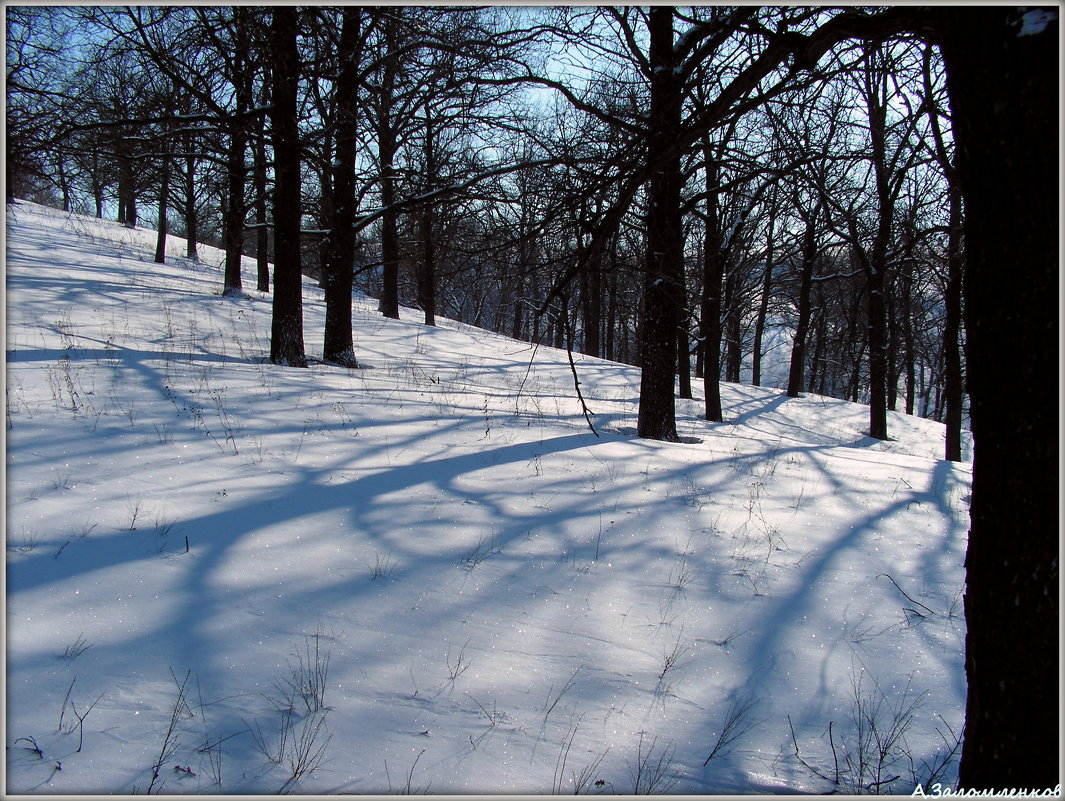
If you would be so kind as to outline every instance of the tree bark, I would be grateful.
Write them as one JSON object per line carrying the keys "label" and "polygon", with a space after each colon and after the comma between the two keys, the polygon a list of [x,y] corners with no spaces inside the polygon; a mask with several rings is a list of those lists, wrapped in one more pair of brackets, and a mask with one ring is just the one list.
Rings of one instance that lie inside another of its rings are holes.
{"label": "tree bark", "polygon": [[700,314],[701,318],[701,333],[702,371],[704,387],[705,420],[721,423],[723,419],[720,395],[721,292],[724,269],[724,256],[719,216],[719,204],[717,192],[718,170],[708,134],[704,142],[706,200],[706,214],[703,249],[703,283]]}
{"label": "tree bark", "polygon": [[894,197],[889,185],[886,134],[886,106],[881,95],[881,85],[885,78],[874,52],[867,61],[865,96],[869,120],[871,157],[876,188],[877,225],[870,248],[857,247],[860,260],[866,275],[867,337],[869,352],[869,379],[870,437],[880,440],[887,440],[888,351],[887,256],[894,213]]}
{"label": "tree bark", "polygon": [[1059,667],[1058,414],[1058,77],[1060,73],[1057,16],[1042,28],[1038,10],[945,7],[935,11],[953,115],[957,168],[964,201],[966,263],[964,276],[967,376],[975,448],[965,598],[967,626],[965,663],[969,689],[959,783],[964,789],[1052,788],[1061,780],[1058,732]]}
{"label": "tree bark", "polygon": [[329,255],[324,277],[326,309],[323,356],[325,361],[351,368],[359,367],[354,352],[352,325],[352,299],[355,240],[354,226],[356,211],[357,104],[359,87],[356,54],[362,11],[356,7],[344,6],[341,11],[343,18],[337,55],[341,68],[335,85],[336,151],[332,178],[333,200],[331,231],[328,249]]}
{"label": "tree bark", "polygon": [[[224,232],[225,260],[223,293],[239,292],[242,288],[241,270],[247,209],[245,197],[246,168],[245,159],[248,137],[243,118],[239,117],[229,124],[229,146],[227,154],[227,202],[224,220]],[[239,116],[250,107],[250,83],[249,66],[250,44],[248,34],[247,8],[233,7],[234,43],[231,81],[235,94],[235,110]]]}
{"label": "tree bark", "polygon": [[[434,219],[435,213],[434,205],[431,201],[423,204],[419,216],[419,223],[422,242],[422,259],[417,271],[417,292],[419,305],[423,312],[425,326],[436,326],[436,248]],[[436,156],[432,115],[427,103],[425,123],[424,160],[426,177],[429,182],[425,190],[432,191],[435,187],[434,182],[437,176]]]}
{"label": "tree bark", "polygon": [[266,148],[265,142],[261,140],[253,146],[253,179],[255,218],[258,226],[256,230],[256,259],[257,291],[268,292],[270,287],[268,210]]}
{"label": "tree bark", "polygon": [[792,348],[786,397],[797,398],[803,389],[803,380],[806,367],[806,356],[811,315],[811,298],[814,264],[818,249],[817,234],[817,219],[821,212],[824,203],[819,201],[806,222],[801,255],[800,280],[798,303],[798,318]]}
{"label": "tree bark", "polygon": [[300,247],[300,146],[297,119],[297,94],[299,75],[297,40],[298,12],[294,7],[274,7],[271,28],[271,47],[274,64],[272,121],[275,162],[274,215],[275,235],[275,257],[273,310],[271,344],[271,361],[277,364],[306,368],[303,333],[301,256]]}
{"label": "tree bark", "polygon": [[185,139],[185,146],[189,154],[185,157],[184,212],[184,216],[187,246],[186,251],[186,258],[193,260],[198,259],[198,244],[199,232],[196,193],[197,178],[196,173],[196,158],[191,154],[192,144],[192,138],[189,134]]}
{"label": "tree bark", "polygon": [[665,156],[679,137],[681,120],[682,82],[674,70],[673,29],[673,7],[652,6],[648,12],[649,58],[651,73],[650,122],[647,133],[648,163],[661,165],[652,174],[648,183],[647,248],[644,275],[644,309],[641,330],[641,383],[637,435],[649,439],[677,441],[674,395],[677,333],[680,307],[680,290],[683,280],[681,212],[680,207],[682,179],[680,156]]}
{"label": "tree bark", "polygon": [[399,319],[398,279],[399,253],[398,212],[392,207],[396,200],[395,183],[395,157],[398,149],[397,136],[393,119],[393,95],[398,69],[397,58],[394,54],[398,41],[397,22],[390,12],[385,18],[385,46],[389,54],[383,60],[377,124],[380,195],[382,206],[385,210],[381,218],[382,289],[378,308],[385,317]]}
{"label": "tree bark", "polygon": [[752,360],[752,386],[761,386],[762,374],[763,340],[768,311],[768,307],[772,284],[773,269],[775,257],[775,224],[777,207],[776,202],[776,189],[773,188],[773,199],[770,206],[767,237],[767,245],[764,269],[762,278],[761,293],[755,324]]}
{"label": "tree bark", "polygon": [[164,151],[161,163],[161,174],[158,207],[157,236],[156,248],[154,256],[154,263],[164,264],[166,259],[166,242],[168,231],[167,217],[168,211],[168,200],[170,189],[170,167],[171,159],[169,153],[169,145],[165,140],[162,146]]}
{"label": "tree bark", "polygon": [[724,331],[725,349],[725,381],[739,384],[742,362],[742,323],[740,289],[741,280],[738,273],[738,269],[734,268],[727,275],[725,281],[725,294],[724,305],[726,310]]}

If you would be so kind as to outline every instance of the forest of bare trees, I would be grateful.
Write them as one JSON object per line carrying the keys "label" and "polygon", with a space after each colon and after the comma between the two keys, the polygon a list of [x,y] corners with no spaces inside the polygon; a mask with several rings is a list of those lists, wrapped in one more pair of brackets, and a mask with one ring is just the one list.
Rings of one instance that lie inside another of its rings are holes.
{"label": "forest of bare trees", "polygon": [[[358,367],[358,332],[352,330],[352,291],[376,297],[383,316],[398,318],[401,305],[418,308],[429,326],[441,315],[505,334],[641,367],[639,436],[676,441],[675,397],[691,397],[691,377],[703,380],[706,420],[727,425],[719,381],[776,384],[791,397],[810,392],[869,404],[869,437],[890,439],[889,410],[945,422],[944,458],[961,460],[962,427],[971,423],[976,449],[967,595],[969,703],[961,782],[968,787],[1056,784],[1057,431],[1057,14],[1020,9],[713,7],[704,8],[162,7],[8,6],[7,15],[7,195],[177,235],[226,250],[223,293],[241,293],[247,283],[273,296],[272,362],[301,367],[311,351],[344,368]],[[303,330],[301,277],[313,276],[326,291],[325,331]],[[256,275],[241,275],[241,255],[257,258]]]}

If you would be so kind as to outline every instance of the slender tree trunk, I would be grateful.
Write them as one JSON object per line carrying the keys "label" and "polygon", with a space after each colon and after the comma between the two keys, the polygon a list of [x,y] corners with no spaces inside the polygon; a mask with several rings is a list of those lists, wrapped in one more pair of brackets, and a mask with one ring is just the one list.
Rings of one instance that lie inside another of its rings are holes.
{"label": "slender tree trunk", "polygon": [[56,172],[62,199],[62,210],[66,213],[71,212],[71,197],[69,181],[66,173],[65,162],[65,156],[61,153],[57,155],[56,164]]}
{"label": "slender tree trunk", "polygon": [[703,247],[703,283],[701,305],[701,331],[702,371],[704,386],[705,417],[708,421],[721,422],[723,418],[720,395],[721,348],[721,296],[724,268],[724,256],[719,216],[719,202],[717,193],[718,173],[711,143],[708,136],[704,142],[706,202],[706,216]]}
{"label": "slender tree trunk", "polygon": [[617,355],[616,344],[616,331],[618,323],[618,277],[617,273],[619,261],[617,255],[617,239],[615,238],[611,247],[611,268],[606,276],[607,290],[606,318],[605,323],[605,338],[603,356],[609,360],[616,360]]}
{"label": "slender tree trunk", "polygon": [[737,271],[733,270],[727,275],[725,285],[725,307],[727,311],[725,321],[725,380],[734,383],[739,383],[741,378],[742,354],[742,323],[740,291],[740,279]]}
{"label": "slender tree trunk", "polygon": [[186,234],[186,258],[193,260],[198,259],[198,242],[199,234],[196,195],[197,181],[195,157],[191,155],[192,143],[192,136],[187,136],[184,143],[188,154],[185,158],[184,191],[184,207],[183,212]]}
{"label": "slender tree trunk", "polygon": [[810,373],[808,385],[809,391],[822,395],[826,394],[826,381],[827,367],[824,356],[827,320],[823,304],[824,300],[820,297],[823,293],[817,291],[820,300],[819,311],[813,315],[816,322],[812,325],[814,332],[814,341],[810,363]]}
{"label": "slender tree trunk", "polygon": [[798,318],[792,348],[788,383],[786,393],[788,397],[797,398],[802,391],[804,374],[806,367],[807,342],[811,315],[811,293],[813,282],[813,273],[817,249],[817,219],[823,209],[820,201],[806,221],[801,255],[800,282],[798,302]]}
{"label": "slender tree trunk", "polygon": [[158,207],[157,238],[154,263],[164,264],[166,259],[166,243],[168,231],[167,217],[168,213],[168,200],[170,189],[170,167],[171,159],[169,153],[169,145],[164,142],[163,147],[164,151],[161,163],[161,174]]}
{"label": "slender tree trunk", "polygon": [[297,119],[297,94],[300,70],[297,43],[298,11],[293,7],[277,6],[272,11],[271,36],[271,52],[273,59],[273,105],[271,114],[275,160],[274,216],[275,232],[275,258],[273,310],[271,341],[271,361],[277,364],[306,368],[303,333],[301,256],[300,247],[300,146]]}
{"label": "slender tree trunk", "polygon": [[[435,211],[432,201],[423,204],[419,216],[419,223],[422,242],[422,259],[417,272],[417,291],[419,305],[423,312],[425,325],[436,326],[436,248],[434,219]],[[429,192],[435,188],[434,184],[437,174],[437,169],[433,124],[431,110],[426,106],[424,154],[426,177],[429,183],[426,188]]]}
{"label": "slender tree trunk", "polygon": [[[223,294],[235,293],[243,289],[241,271],[247,210],[245,196],[246,170],[245,159],[248,137],[244,122],[238,119],[229,125],[229,146],[227,156],[227,202],[224,220],[224,233],[225,261]],[[250,77],[247,73],[250,50],[248,31],[248,8],[237,7],[233,8],[234,45],[231,81],[234,88],[237,114],[246,112],[250,105]]]}
{"label": "slender tree trunk", "polygon": [[964,284],[968,394],[975,447],[966,572],[966,672],[968,683],[965,736],[958,781],[962,788],[1052,788],[1061,781],[1059,726],[1059,575],[1058,238],[1059,158],[1058,141],[1059,19],[1040,23],[1041,9],[938,8],[965,215],[965,261]]}
{"label": "slender tree trunk", "polygon": [[902,281],[903,296],[902,300],[903,312],[901,321],[904,393],[904,410],[906,414],[913,415],[915,406],[916,384],[916,351],[913,322],[913,282],[912,267],[909,267]]}
{"label": "slender tree trunk", "polygon": [[682,178],[679,157],[666,155],[679,136],[683,95],[680,77],[674,72],[673,27],[673,7],[652,6],[648,12],[649,60],[652,72],[651,81],[650,119],[647,144],[648,162],[657,166],[648,184],[647,249],[644,277],[644,311],[641,329],[641,384],[637,435],[649,439],[677,441],[674,397],[677,332],[681,302],[680,291],[683,281],[683,244],[680,209]]}
{"label": "slender tree trunk", "polygon": [[601,331],[602,327],[603,281],[603,274],[599,264],[596,262],[588,265],[587,286],[587,296],[585,304],[584,345],[584,353],[596,357],[602,356]]}
{"label": "slender tree trunk", "polygon": [[253,147],[254,164],[253,169],[253,181],[255,217],[257,225],[256,232],[256,257],[257,291],[268,292],[270,288],[268,210],[266,148],[265,142],[261,138]]}
{"label": "slender tree trunk", "polygon": [[887,322],[887,311],[885,299],[885,272],[882,261],[879,266],[871,267],[867,284],[867,303],[868,325],[867,338],[869,350],[870,420],[870,437],[881,440],[887,440],[887,342],[886,338]]}
{"label": "slender tree trunk", "polygon": [[866,338],[859,345],[858,350],[853,359],[851,375],[849,380],[848,389],[848,399],[854,403],[858,403],[862,400],[861,387],[861,369],[868,343]]}
{"label": "slender tree trunk", "polygon": [[104,192],[104,183],[101,177],[98,151],[94,147],[91,154],[92,164],[92,170],[90,178],[91,182],[91,189],[95,204],[95,218],[103,220]]}
{"label": "slender tree trunk", "polygon": [[752,386],[761,386],[762,374],[763,340],[771,291],[775,253],[776,189],[774,189],[768,224],[767,245],[760,300],[755,324],[752,360]]}
{"label": "slender tree trunk", "polygon": [[133,162],[127,151],[125,143],[120,143],[117,150],[118,172],[118,221],[124,224],[126,228],[132,229],[136,228],[137,218],[136,193],[133,171]]}
{"label": "slender tree trunk", "polygon": [[686,325],[682,322],[677,331],[677,362],[678,384],[678,397],[689,400],[693,399],[691,375],[690,344]]}

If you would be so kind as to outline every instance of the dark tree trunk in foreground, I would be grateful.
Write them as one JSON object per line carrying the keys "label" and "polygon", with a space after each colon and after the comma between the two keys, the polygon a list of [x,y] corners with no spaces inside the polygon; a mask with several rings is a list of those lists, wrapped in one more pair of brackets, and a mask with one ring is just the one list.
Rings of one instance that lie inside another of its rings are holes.
{"label": "dark tree trunk in foreground", "polygon": [[334,204],[328,263],[325,278],[326,315],[324,337],[324,360],[346,367],[358,367],[354,352],[352,328],[352,297],[355,244],[354,224],[355,216],[355,177],[357,134],[358,65],[355,56],[361,10],[355,7],[344,7],[341,35],[337,54],[341,65],[336,87],[336,158],[333,169]]}
{"label": "dark tree trunk in foreground", "polygon": [[1056,17],[1040,31],[1040,12],[997,7],[949,8],[934,12],[947,72],[957,151],[957,168],[965,206],[965,276],[967,376],[975,448],[965,602],[968,694],[959,783],[964,789],[1053,788],[1060,782],[1059,745],[1058,349],[1058,24]]}
{"label": "dark tree trunk in foreground", "polygon": [[398,73],[398,57],[394,53],[399,40],[397,29],[398,24],[392,13],[385,16],[385,46],[389,54],[383,59],[380,93],[380,103],[377,113],[377,128],[381,206],[386,210],[381,218],[381,235],[382,287],[378,310],[386,317],[399,320],[398,276],[399,260],[398,211],[392,207],[396,200],[396,188],[395,159],[398,148],[398,135],[393,118],[393,94]]}
{"label": "dark tree trunk in foreground", "polygon": [[301,207],[300,200],[300,147],[297,123],[297,92],[299,73],[297,41],[298,14],[295,8],[278,6],[274,9],[271,29],[272,53],[274,62],[272,123],[275,160],[274,220],[275,228],[275,257],[273,311],[271,342],[271,361],[277,364],[299,367],[306,367],[303,335],[300,236]]}
{"label": "dark tree trunk in foreground", "polygon": [[663,157],[679,138],[681,117],[682,89],[680,78],[674,71],[673,32],[673,7],[655,6],[649,10],[649,59],[652,72],[651,83],[650,120],[647,145],[649,163],[661,165],[652,174],[648,185],[647,244],[644,289],[644,314],[641,329],[641,381],[638,424],[638,436],[649,439],[677,441],[674,397],[677,333],[683,277],[680,199],[682,181],[679,156]]}
{"label": "dark tree trunk in foreground", "polygon": [[887,265],[897,193],[892,186],[895,178],[890,167],[887,140],[887,107],[882,94],[882,85],[886,80],[886,69],[881,62],[879,48],[868,55],[865,71],[865,103],[869,119],[870,148],[875,186],[877,221],[872,243],[868,248],[856,244],[856,251],[866,278],[867,337],[869,352],[869,379],[870,437],[880,440],[887,440],[888,374],[888,319],[887,294],[889,290]]}

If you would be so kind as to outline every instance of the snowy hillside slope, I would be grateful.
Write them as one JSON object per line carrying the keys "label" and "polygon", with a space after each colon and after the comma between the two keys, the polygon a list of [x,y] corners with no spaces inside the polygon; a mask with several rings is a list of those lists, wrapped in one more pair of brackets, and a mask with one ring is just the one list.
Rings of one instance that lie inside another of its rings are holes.
{"label": "snowy hillside slope", "polygon": [[[19,202],[7,207],[6,296],[7,793],[27,793],[642,792],[911,792],[915,780],[952,780],[951,754],[964,709],[962,586],[971,466],[941,461],[943,426],[891,412],[889,443],[865,438],[867,408],[817,396],[789,400],[778,390],[723,384],[724,425],[700,420],[701,399],[677,403],[682,443],[650,442],[634,437],[639,373],[630,367],[578,356],[578,370],[599,436],[587,430],[564,354],[443,320],[438,328],[381,318],[368,299],[355,299],[356,353],[364,369],[277,367],[269,363],[270,295],[221,298],[221,254],[206,247],[199,263],[183,260],[184,242],[171,240],[169,265],[152,264],[154,235]],[[321,354],[322,292],[308,280],[304,291],[307,350]]]}

